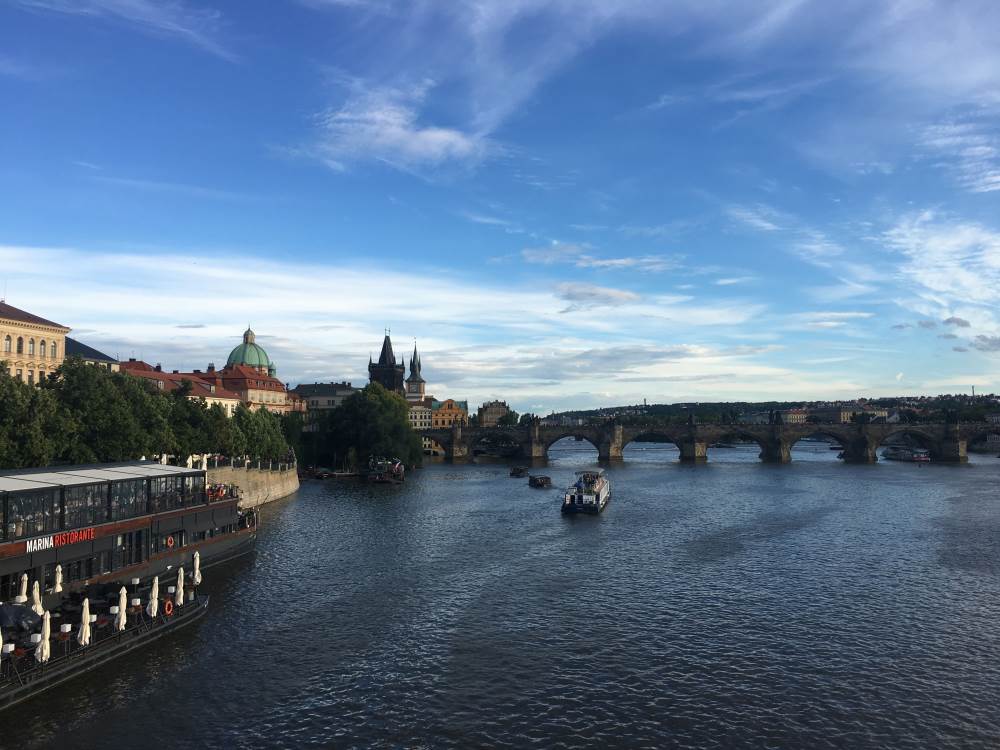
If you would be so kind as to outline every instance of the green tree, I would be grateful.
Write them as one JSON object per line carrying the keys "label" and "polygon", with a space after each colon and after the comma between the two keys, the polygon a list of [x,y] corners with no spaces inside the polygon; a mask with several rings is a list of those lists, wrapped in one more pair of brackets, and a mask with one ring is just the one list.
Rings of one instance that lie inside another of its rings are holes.
{"label": "green tree", "polygon": [[498,426],[516,426],[519,420],[519,416],[517,412],[512,409],[498,419]]}
{"label": "green tree", "polygon": [[409,424],[407,405],[401,396],[390,392],[377,383],[371,383],[362,390],[349,397],[321,423],[317,451],[317,459],[331,466],[347,465],[355,469],[366,467],[372,457],[397,457],[409,466],[418,465],[422,459],[421,440]]}

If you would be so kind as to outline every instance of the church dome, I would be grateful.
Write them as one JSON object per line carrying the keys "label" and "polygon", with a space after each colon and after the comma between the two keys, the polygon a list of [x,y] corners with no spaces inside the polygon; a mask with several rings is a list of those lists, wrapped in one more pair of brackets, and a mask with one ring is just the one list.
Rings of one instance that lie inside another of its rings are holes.
{"label": "church dome", "polygon": [[230,354],[226,366],[245,365],[256,368],[264,368],[269,371],[275,369],[265,350],[255,343],[255,333],[248,328],[243,337],[243,343],[234,348]]}

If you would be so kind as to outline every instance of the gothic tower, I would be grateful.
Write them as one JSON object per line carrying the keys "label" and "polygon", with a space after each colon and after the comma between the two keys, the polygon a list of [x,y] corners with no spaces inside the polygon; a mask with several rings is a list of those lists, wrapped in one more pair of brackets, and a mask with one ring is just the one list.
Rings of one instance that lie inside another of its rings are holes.
{"label": "gothic tower", "polygon": [[401,363],[397,364],[394,356],[389,333],[387,332],[384,339],[378,363],[373,363],[370,358],[368,367],[370,382],[377,382],[390,391],[401,395],[405,394],[404,387],[405,365]]}
{"label": "gothic tower", "polygon": [[415,403],[423,401],[425,397],[425,382],[421,375],[421,362],[415,343],[413,353],[409,361],[410,374],[406,381],[406,397],[407,401]]}

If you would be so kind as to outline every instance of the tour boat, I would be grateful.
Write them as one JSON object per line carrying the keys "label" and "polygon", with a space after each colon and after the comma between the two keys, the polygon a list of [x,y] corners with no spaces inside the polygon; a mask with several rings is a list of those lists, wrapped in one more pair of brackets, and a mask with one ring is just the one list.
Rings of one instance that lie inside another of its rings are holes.
{"label": "tour boat", "polygon": [[[208,485],[205,470],[157,464],[153,462],[129,462],[109,464],[0,472],[0,602],[14,602],[22,575],[39,582],[44,607],[54,607],[64,596],[96,584],[149,579],[188,563],[196,550],[204,568],[250,552],[255,544],[258,518],[255,511],[240,512],[238,491],[231,487]],[[62,579],[62,594],[54,591],[58,566]]]}
{"label": "tour boat", "polygon": [[374,483],[402,483],[404,479],[405,468],[401,461],[397,459],[371,458],[368,469],[367,480]]}
{"label": "tour boat", "polygon": [[562,513],[579,513],[598,514],[603,510],[609,500],[611,491],[610,483],[602,469],[577,472],[577,481],[567,488],[562,506]]}
{"label": "tour boat", "polygon": [[922,463],[931,461],[929,451],[918,448],[911,448],[904,446],[888,446],[883,450],[882,457],[887,460]]}
{"label": "tour boat", "polygon": [[529,478],[529,486],[533,488],[539,488],[546,489],[551,487],[551,478],[544,475],[531,475]]}

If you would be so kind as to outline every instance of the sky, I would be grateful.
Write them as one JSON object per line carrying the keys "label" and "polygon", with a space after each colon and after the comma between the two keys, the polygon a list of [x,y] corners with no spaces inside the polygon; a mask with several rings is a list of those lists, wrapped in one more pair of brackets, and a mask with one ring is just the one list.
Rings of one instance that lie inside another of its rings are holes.
{"label": "sky", "polygon": [[114,356],[140,358],[182,370],[223,363],[249,323],[286,382],[366,381],[368,355],[377,357],[386,328],[400,357],[418,344],[429,394],[478,402],[501,397],[523,413],[651,402],[827,399],[1000,390],[1000,44],[1000,4],[992,1],[652,0],[0,0],[0,289],[8,303],[72,327],[75,337]]}

